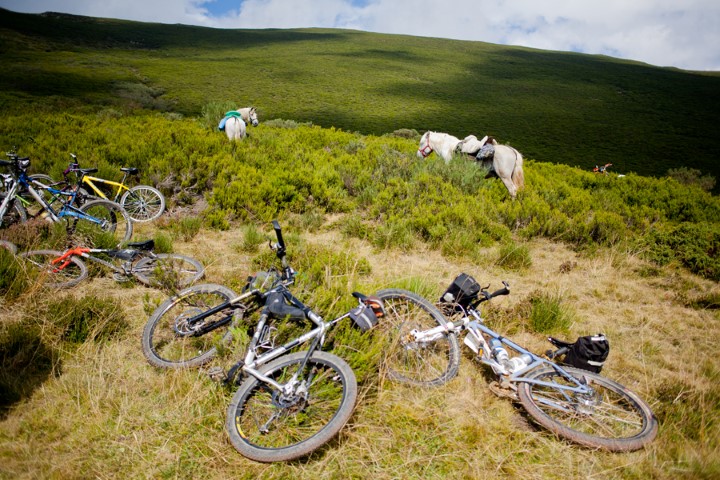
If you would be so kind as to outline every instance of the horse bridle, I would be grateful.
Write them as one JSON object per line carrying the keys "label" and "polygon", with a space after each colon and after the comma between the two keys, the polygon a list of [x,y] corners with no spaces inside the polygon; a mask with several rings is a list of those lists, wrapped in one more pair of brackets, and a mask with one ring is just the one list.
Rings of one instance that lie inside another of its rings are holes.
{"label": "horse bridle", "polygon": [[430,141],[429,138],[430,136],[428,132],[427,137],[427,145],[423,148],[418,148],[418,153],[420,153],[421,154],[423,158],[427,158],[433,151],[433,149],[430,145]]}

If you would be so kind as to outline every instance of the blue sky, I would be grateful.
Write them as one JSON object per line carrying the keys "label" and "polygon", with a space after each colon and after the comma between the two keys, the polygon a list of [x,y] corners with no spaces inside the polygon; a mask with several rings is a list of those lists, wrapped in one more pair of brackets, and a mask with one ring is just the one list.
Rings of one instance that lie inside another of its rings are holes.
{"label": "blue sky", "polygon": [[294,28],[309,27],[344,28],[374,32],[446,38],[523,46],[541,49],[601,54],[644,62],[659,66],[672,66],[684,69],[720,71],[720,0],[524,0],[0,0],[0,7],[19,12],[38,13],[48,11],[150,22],[196,25],[218,28]]}

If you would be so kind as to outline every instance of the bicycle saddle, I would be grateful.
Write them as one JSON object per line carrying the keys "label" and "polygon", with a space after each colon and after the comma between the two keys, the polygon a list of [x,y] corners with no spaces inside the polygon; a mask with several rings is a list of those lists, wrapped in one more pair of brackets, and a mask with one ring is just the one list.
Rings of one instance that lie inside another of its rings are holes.
{"label": "bicycle saddle", "polygon": [[134,175],[139,173],[139,169],[138,168],[130,167],[121,167],[120,170],[129,174]]}
{"label": "bicycle saddle", "polygon": [[130,247],[134,247],[140,250],[152,250],[154,247],[154,241],[155,240],[151,239],[150,240],[139,242],[134,242],[126,244]]}

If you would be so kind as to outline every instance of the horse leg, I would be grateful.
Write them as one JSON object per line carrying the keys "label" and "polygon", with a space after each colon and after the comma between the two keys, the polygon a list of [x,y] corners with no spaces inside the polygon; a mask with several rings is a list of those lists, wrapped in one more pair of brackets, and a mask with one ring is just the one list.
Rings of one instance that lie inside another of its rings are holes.
{"label": "horse leg", "polygon": [[505,177],[500,177],[502,181],[506,187],[510,195],[513,200],[516,198],[517,190],[511,178]]}

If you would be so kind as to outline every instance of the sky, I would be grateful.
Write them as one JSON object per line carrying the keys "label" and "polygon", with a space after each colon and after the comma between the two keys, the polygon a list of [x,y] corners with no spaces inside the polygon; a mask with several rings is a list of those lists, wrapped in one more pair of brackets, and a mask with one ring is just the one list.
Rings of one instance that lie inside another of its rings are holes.
{"label": "sky", "polygon": [[720,71],[720,0],[371,0],[0,0],[0,7],[17,12],[38,13],[49,11],[97,17],[234,29],[291,28],[317,27],[351,29],[372,32],[478,41],[543,49],[605,55],[639,61],[658,66],[670,66],[688,70],[705,70]]}

